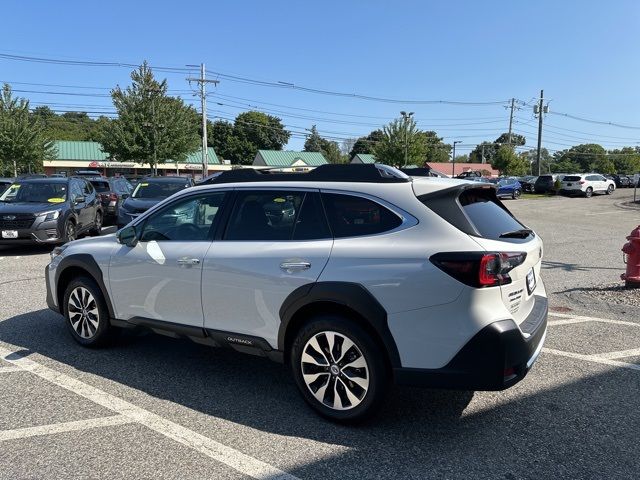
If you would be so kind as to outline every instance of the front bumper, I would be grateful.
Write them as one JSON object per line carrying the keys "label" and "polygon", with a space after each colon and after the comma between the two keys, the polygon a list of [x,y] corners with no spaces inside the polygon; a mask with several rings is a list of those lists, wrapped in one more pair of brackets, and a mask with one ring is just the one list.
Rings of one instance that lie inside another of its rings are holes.
{"label": "front bumper", "polygon": [[546,334],[548,307],[547,297],[536,296],[534,306],[530,314],[519,326],[512,320],[504,320],[491,323],[474,336],[445,367],[437,369],[394,368],[395,383],[402,385],[471,390],[502,390],[510,387],[524,378],[537,358],[542,348]]}
{"label": "front bumper", "polygon": [[0,244],[5,245],[43,244],[57,244],[63,242],[58,223],[55,219],[54,221],[37,223],[35,227],[33,226],[29,228],[21,229],[17,229],[18,238],[9,239],[0,237]]}

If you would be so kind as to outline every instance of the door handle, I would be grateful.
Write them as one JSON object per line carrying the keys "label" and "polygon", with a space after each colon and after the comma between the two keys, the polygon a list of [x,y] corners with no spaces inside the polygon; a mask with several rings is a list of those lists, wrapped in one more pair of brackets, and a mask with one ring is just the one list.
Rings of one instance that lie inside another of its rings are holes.
{"label": "door handle", "polygon": [[185,257],[178,259],[177,262],[180,265],[198,265],[201,261],[197,258],[190,258]]}
{"label": "door handle", "polygon": [[289,273],[296,271],[306,270],[311,267],[311,263],[302,261],[297,261],[295,262],[284,262],[280,264],[280,268],[285,271]]}

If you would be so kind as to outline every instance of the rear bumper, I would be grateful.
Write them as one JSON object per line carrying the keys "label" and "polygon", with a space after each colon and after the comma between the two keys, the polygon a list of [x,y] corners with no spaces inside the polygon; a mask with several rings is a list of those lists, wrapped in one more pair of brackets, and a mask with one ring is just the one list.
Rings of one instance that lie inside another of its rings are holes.
{"label": "rear bumper", "polygon": [[437,369],[394,368],[394,376],[396,384],[427,387],[473,390],[502,390],[512,386],[524,378],[537,358],[542,348],[546,334],[548,307],[547,297],[536,296],[534,306],[528,317],[518,327],[513,320],[504,320],[492,323],[484,328],[471,339],[445,367]]}

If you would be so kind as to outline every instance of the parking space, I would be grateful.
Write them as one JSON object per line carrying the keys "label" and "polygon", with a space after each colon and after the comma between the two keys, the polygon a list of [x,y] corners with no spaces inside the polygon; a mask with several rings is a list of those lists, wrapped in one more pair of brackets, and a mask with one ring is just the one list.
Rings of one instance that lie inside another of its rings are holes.
{"label": "parking space", "polygon": [[[260,479],[429,478],[599,478],[636,478],[640,469],[639,420],[636,413],[640,408],[640,318],[582,309],[564,296],[569,285],[592,285],[619,275],[619,250],[611,251],[624,237],[614,239],[638,219],[638,213],[617,208],[611,196],[588,199],[590,213],[615,209],[617,224],[597,222],[583,230],[584,217],[566,213],[562,207],[583,199],[519,200],[508,204],[526,223],[539,230],[545,241],[544,279],[554,307],[563,306],[565,312],[551,311],[546,347],[526,380],[504,392],[453,392],[402,388],[394,389],[378,418],[357,428],[334,425],[319,418],[305,407],[285,367],[265,360],[155,335],[124,334],[110,349],[83,350],[70,339],[61,317],[46,309],[42,271],[48,260],[48,251],[18,253],[0,246],[0,478],[256,478]],[[567,244],[582,245],[582,251],[569,256]],[[590,237],[599,240],[586,246]]]}

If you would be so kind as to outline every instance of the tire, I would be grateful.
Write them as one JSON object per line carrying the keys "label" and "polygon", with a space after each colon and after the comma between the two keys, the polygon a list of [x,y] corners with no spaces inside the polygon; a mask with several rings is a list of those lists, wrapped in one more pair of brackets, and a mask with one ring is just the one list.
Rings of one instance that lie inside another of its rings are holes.
{"label": "tire", "polygon": [[71,281],[65,291],[63,303],[65,322],[74,340],[85,347],[98,347],[104,345],[114,338],[115,330],[110,324],[108,310],[100,288],[92,278],[85,276],[79,276]]}
{"label": "tire", "polygon": [[521,190],[517,189],[513,191],[512,197],[514,200],[519,199],[522,193]]}
{"label": "tire", "polygon": [[588,187],[585,192],[585,197],[588,198],[592,197],[593,192],[593,188],[592,187]]}
{"label": "tire", "polygon": [[[348,423],[360,422],[372,416],[382,404],[387,391],[389,375],[384,359],[384,354],[368,333],[357,324],[346,318],[335,315],[320,315],[307,322],[297,334],[291,349],[290,361],[295,381],[305,401],[322,416],[333,421]],[[342,347],[349,341],[349,347],[345,352]]]}
{"label": "tire", "polygon": [[104,217],[102,211],[98,210],[95,217],[94,221],[94,225],[91,229],[89,233],[93,236],[98,236],[100,235]]}
{"label": "tire", "polygon": [[75,221],[69,218],[65,221],[63,235],[63,243],[67,243],[77,239],[77,231]]}
{"label": "tire", "polygon": [[609,185],[606,191],[607,196],[608,195],[611,195],[613,193],[614,189],[613,185]]}

